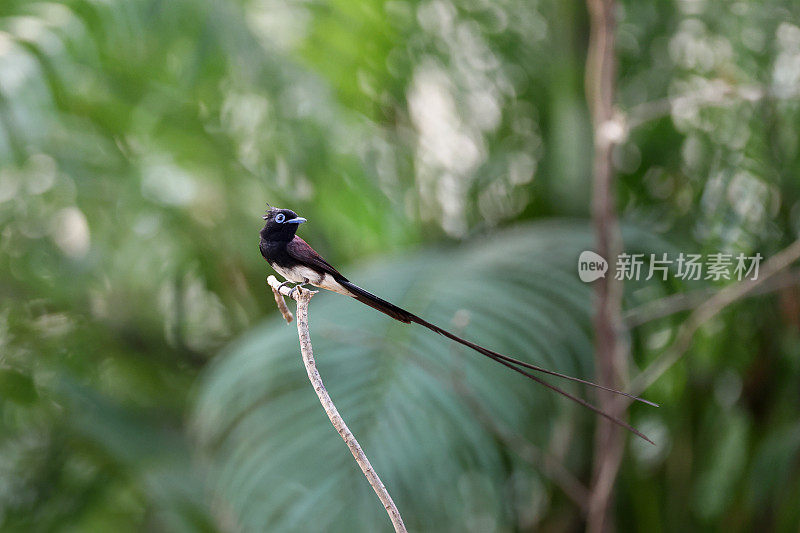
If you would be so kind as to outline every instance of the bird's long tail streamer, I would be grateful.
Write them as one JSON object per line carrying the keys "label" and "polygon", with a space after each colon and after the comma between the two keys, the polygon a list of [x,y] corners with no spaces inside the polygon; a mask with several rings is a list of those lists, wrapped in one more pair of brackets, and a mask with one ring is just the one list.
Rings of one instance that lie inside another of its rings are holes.
{"label": "bird's long tail streamer", "polygon": [[473,350],[523,375],[565,397],[570,399],[591,410],[597,414],[626,429],[650,443],[655,444],[650,439],[623,420],[602,410],[589,402],[566,391],[530,373],[526,369],[569,380],[626,397],[652,406],[659,407],[655,403],[631,394],[578,378],[557,372],[510,357],[488,349],[462,338],[419,317],[387,301],[382,299],[346,280],[338,280],[340,284],[347,288],[355,299],[399,321],[406,323],[416,323],[425,327]]}

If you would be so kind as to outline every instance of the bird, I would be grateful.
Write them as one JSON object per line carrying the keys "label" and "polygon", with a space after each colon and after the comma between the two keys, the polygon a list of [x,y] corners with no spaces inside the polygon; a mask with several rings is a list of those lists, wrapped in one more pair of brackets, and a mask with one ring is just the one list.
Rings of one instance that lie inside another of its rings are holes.
{"label": "bird", "polygon": [[293,211],[270,206],[262,217],[266,222],[260,233],[259,249],[262,255],[271,267],[286,280],[280,286],[295,282],[292,291],[307,284],[351,297],[396,320],[408,324],[415,323],[477,352],[523,375],[557,393],[578,403],[650,443],[656,444],[638,430],[619,418],[529,372],[532,371],[572,381],[626,397],[656,407],[655,403],[637,396],[589,381],[557,372],[496,352],[465,339],[379,297],[358,286],[349,280],[330,264],[304,240],[296,234],[300,224],[308,221]]}

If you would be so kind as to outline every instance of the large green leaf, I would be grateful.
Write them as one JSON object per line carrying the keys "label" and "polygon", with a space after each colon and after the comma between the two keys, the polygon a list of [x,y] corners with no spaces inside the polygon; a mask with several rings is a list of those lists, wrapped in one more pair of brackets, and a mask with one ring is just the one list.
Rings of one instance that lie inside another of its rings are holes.
{"label": "large green leaf", "polygon": [[[454,381],[461,379],[486,412],[545,448],[557,420],[592,418],[522,377],[419,326],[395,322],[356,301],[327,293],[315,296],[310,309],[311,335],[320,371],[335,402],[397,502],[410,528],[429,531],[505,530],[517,520],[507,479],[521,467],[478,420]],[[246,335],[215,362],[201,384],[194,422],[196,432],[211,462],[211,479],[220,514],[243,530],[298,531],[375,531],[389,528],[387,517],[338,435],[330,426],[308,382],[299,356],[296,330],[276,317]],[[580,282],[575,272],[579,252],[590,247],[591,233],[580,227],[553,223],[524,227],[466,247],[433,251],[387,261],[353,273],[351,279],[445,328],[463,329],[463,335],[489,347],[562,372],[591,379],[593,364],[590,331],[591,287]],[[528,505],[538,494],[519,494],[515,501]],[[468,312],[468,325],[452,323]],[[588,425],[583,423],[579,434],[589,439]],[[525,490],[542,492],[541,483]],[[272,298],[265,286],[263,298]]]}

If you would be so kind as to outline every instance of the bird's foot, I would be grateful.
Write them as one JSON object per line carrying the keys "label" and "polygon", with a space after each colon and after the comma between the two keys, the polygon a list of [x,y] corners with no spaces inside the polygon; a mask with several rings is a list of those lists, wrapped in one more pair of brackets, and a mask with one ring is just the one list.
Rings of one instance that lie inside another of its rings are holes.
{"label": "bird's foot", "polygon": [[293,283],[291,280],[285,280],[284,282],[280,283],[277,289],[278,293],[282,287],[288,284]]}
{"label": "bird's foot", "polygon": [[309,282],[306,278],[302,283],[298,283],[291,289],[289,297],[294,298],[294,294],[295,290],[299,289],[303,289],[305,285]]}

